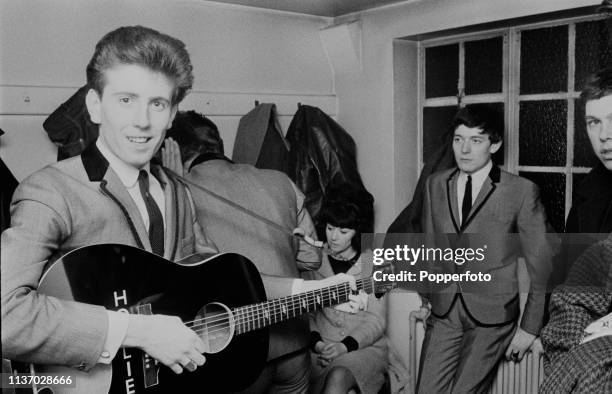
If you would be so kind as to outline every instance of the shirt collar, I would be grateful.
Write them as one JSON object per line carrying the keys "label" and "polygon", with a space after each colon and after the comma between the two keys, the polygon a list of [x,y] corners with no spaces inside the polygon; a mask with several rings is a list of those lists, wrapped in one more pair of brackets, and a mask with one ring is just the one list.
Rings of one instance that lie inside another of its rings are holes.
{"label": "shirt collar", "polygon": [[[471,174],[472,180],[472,185],[482,185],[488,176],[491,171],[493,165],[492,160],[488,160],[490,161],[482,168]],[[462,171],[461,170],[459,176],[462,180],[467,178],[468,174],[467,174]]]}
{"label": "shirt collar", "polygon": [[123,184],[126,188],[130,188],[134,187],[138,179],[139,171],[143,169],[150,173],[150,163],[146,163],[146,165],[139,169],[124,162],[108,148],[105,142],[104,142],[100,136],[95,143],[100,152],[108,162],[112,170],[116,173]]}

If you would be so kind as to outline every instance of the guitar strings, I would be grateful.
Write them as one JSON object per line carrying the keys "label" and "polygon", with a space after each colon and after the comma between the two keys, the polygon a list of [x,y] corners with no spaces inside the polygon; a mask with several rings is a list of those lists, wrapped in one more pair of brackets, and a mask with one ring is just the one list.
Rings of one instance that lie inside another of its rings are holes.
{"label": "guitar strings", "polygon": [[[332,291],[327,288],[322,288],[303,293],[301,293],[273,300],[265,301],[257,304],[236,308],[236,310],[246,310],[248,308],[259,311],[264,304],[271,304],[274,308],[274,303],[278,302],[280,306],[287,306],[288,303],[292,310],[294,310],[297,302],[298,306],[300,305],[305,297],[308,301],[321,296],[323,291],[327,291],[330,296]],[[229,315],[226,311],[225,313],[218,314],[212,317],[207,317],[183,323],[189,327],[190,324],[198,323],[206,320],[207,319],[212,319],[220,316]],[[342,296],[346,295],[348,284],[348,283],[335,285],[341,293]],[[359,287],[363,287],[361,278],[357,282]],[[214,323],[214,320],[209,321]]]}
{"label": "guitar strings", "polygon": [[[249,323],[254,318],[258,320],[265,319],[271,320],[288,312],[277,311],[275,303],[278,302],[278,306],[289,311],[294,312],[298,310],[302,311],[304,299],[308,302],[317,298],[322,298],[322,304],[333,299],[332,291],[328,288],[314,290],[304,293],[286,297],[276,300],[272,300],[253,305],[238,308],[234,310],[239,317],[236,324],[241,324]],[[229,314],[226,312],[211,317],[207,317],[184,323],[187,325],[194,324],[189,328],[198,327],[209,324],[211,328],[216,326],[211,324],[220,321],[226,321]],[[365,290],[373,290],[373,283],[371,278],[366,280],[358,279],[358,287]],[[337,285],[336,296],[344,297],[351,289],[347,289],[347,284]],[[271,307],[264,310],[261,307],[266,304],[271,304]],[[272,314],[268,309],[273,309]],[[327,295],[322,294],[327,291]],[[259,322],[251,322],[255,324]]]}
{"label": "guitar strings", "polygon": [[[252,306],[248,306],[234,310],[239,317],[237,320],[236,325],[248,324],[250,329],[251,323],[254,327],[259,324],[261,319],[265,317],[265,312],[257,307],[266,303],[263,303]],[[214,316],[215,320],[201,324],[195,324],[189,328],[208,326],[209,334],[216,331],[209,328],[215,328],[220,326],[227,327],[228,325],[224,323],[220,325],[218,324],[209,324],[213,322],[215,323],[220,321],[227,322],[228,318],[217,318],[223,316],[227,316],[229,315],[227,312]],[[292,299],[290,305],[279,305],[280,307],[285,306],[287,310],[287,314],[302,309],[300,300]],[[336,292],[338,297],[344,297],[351,290],[350,289],[340,289]],[[268,314],[274,317],[277,316],[281,316],[286,313],[276,310]],[[330,293],[327,297],[323,296],[323,302],[328,301],[334,298]],[[309,298],[318,296],[304,292],[301,296],[305,295]],[[206,318],[198,320],[206,320]]]}
{"label": "guitar strings", "polygon": [[[322,304],[335,298],[346,296],[351,290],[347,284],[337,285],[338,289],[334,295],[329,288],[325,289],[318,289],[309,292],[286,297],[290,299],[290,305],[281,305],[282,298],[278,300],[280,306],[288,312],[279,311],[275,310],[271,313],[264,312],[260,307],[267,302],[235,309],[235,313],[238,317],[235,324],[241,328],[244,324],[249,330],[253,325],[253,329],[262,328],[266,322],[261,322],[262,318],[269,322],[278,316],[299,310],[300,315],[304,309],[301,305],[305,295],[309,302],[312,298],[322,297]],[[203,321],[203,324],[194,324],[191,328],[198,334],[205,332],[212,334],[221,331],[225,331],[230,325],[228,322],[229,313],[226,312],[212,317],[207,321],[208,318],[198,319],[192,322]],[[366,280],[358,280],[360,289],[368,290],[373,290],[373,283],[371,278]],[[276,303],[277,300],[271,300],[272,304]],[[220,324],[212,324],[210,323],[224,322]],[[326,296],[322,293],[326,291]],[[273,304],[272,308],[276,307]]]}

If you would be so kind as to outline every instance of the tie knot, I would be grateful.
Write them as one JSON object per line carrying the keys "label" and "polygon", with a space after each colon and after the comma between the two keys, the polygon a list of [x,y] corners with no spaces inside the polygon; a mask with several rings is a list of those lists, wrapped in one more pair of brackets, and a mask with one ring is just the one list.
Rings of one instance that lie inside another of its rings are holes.
{"label": "tie knot", "polygon": [[147,193],[149,189],[149,185],[148,172],[145,170],[140,170],[139,173],[138,178],[139,186],[141,190],[141,193],[145,194],[146,191]]}
{"label": "tie knot", "polygon": [[139,171],[138,180],[140,182],[144,182],[148,183],[148,172],[145,170],[141,170]]}

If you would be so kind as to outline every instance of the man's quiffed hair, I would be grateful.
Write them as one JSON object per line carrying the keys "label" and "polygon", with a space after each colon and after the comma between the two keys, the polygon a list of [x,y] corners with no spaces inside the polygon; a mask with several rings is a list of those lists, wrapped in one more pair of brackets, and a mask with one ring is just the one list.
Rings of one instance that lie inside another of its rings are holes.
{"label": "man's quiffed hair", "polygon": [[118,64],[133,65],[139,65],[163,74],[175,83],[175,89],[172,99],[172,104],[176,105],[186,96],[193,84],[192,66],[189,55],[182,41],[152,29],[141,26],[130,26],[119,28],[106,34],[96,45],[95,51],[86,69],[88,85],[101,96],[105,85],[104,72],[108,69]]}
{"label": "man's quiffed hair", "polygon": [[167,132],[166,137],[174,139],[179,146],[181,153],[182,161],[184,162],[193,156],[202,154],[211,153],[222,155],[224,154],[223,142],[220,136],[217,126],[209,119],[203,115],[193,111],[179,111],[176,115],[171,128]]}
{"label": "man's quiffed hair", "polygon": [[612,94],[612,66],[601,70],[590,76],[585,85],[581,93],[581,99],[585,102],[598,99]]}
{"label": "man's quiffed hair", "polygon": [[493,106],[489,104],[471,104],[473,105],[468,105],[458,111],[453,120],[453,130],[454,130],[461,125],[463,125],[469,128],[480,128],[483,130],[483,134],[489,135],[490,143],[498,143],[503,139],[504,125],[504,119],[502,114]]}

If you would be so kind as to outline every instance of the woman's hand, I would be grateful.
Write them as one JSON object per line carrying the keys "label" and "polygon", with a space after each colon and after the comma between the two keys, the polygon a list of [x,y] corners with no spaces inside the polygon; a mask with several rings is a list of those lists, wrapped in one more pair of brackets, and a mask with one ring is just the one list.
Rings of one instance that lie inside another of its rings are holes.
{"label": "woman's hand", "polygon": [[315,345],[314,350],[315,353],[320,354],[322,353],[324,349],[326,344],[322,341],[318,341]]}
{"label": "woman's hand", "polygon": [[317,349],[317,345],[324,342],[319,342],[315,347],[315,351],[319,353],[317,362],[318,361],[319,365],[325,367],[335,360],[337,358],[348,352],[348,350],[344,344],[340,342],[332,342],[324,344],[323,349],[319,352]]}

